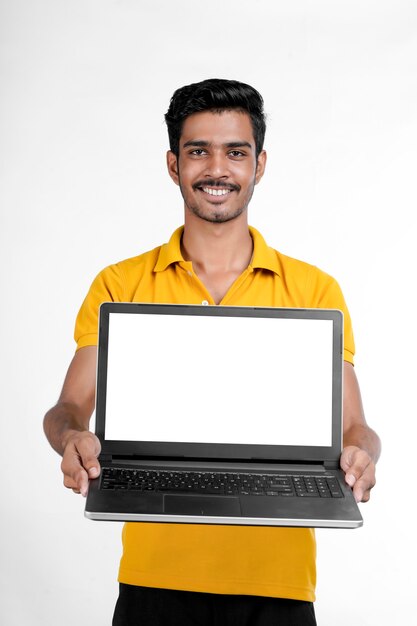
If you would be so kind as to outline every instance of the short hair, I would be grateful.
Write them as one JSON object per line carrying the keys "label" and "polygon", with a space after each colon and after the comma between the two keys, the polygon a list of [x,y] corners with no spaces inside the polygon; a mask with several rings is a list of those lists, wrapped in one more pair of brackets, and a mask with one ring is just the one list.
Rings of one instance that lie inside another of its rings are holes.
{"label": "short hair", "polygon": [[181,87],[174,92],[165,118],[168,130],[170,149],[175,155],[179,156],[179,143],[184,121],[189,116],[197,112],[208,111],[219,113],[229,109],[234,109],[249,114],[252,125],[257,157],[263,148],[266,127],[263,98],[258,91],[249,85],[235,80],[217,79],[213,78]]}

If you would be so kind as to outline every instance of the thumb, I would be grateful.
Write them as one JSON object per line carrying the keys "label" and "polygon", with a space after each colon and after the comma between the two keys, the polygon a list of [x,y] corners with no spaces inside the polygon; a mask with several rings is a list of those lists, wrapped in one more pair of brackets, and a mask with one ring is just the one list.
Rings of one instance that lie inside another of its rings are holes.
{"label": "thumb", "polygon": [[87,472],[90,479],[91,478],[92,479],[98,477],[100,473],[100,466],[98,461],[96,457],[90,457],[84,460],[83,461],[83,465]]}
{"label": "thumb", "polygon": [[87,456],[81,457],[81,462],[83,467],[87,473],[88,479],[85,472],[81,476],[80,487],[80,491],[84,497],[87,495],[88,487],[88,480],[97,478],[100,473],[100,465],[96,457],[91,455]]}
{"label": "thumb", "polygon": [[89,434],[78,443],[77,447],[82,467],[87,471],[89,479],[97,478],[100,473],[100,465],[97,457],[100,453],[101,447],[100,442],[96,436]]}
{"label": "thumb", "polygon": [[355,456],[359,449],[358,447],[354,446],[347,446],[343,451],[340,460],[340,465],[341,469],[345,472],[345,479],[347,483],[350,487],[353,487],[356,481],[356,478],[353,472],[348,472],[354,464],[354,460]]}

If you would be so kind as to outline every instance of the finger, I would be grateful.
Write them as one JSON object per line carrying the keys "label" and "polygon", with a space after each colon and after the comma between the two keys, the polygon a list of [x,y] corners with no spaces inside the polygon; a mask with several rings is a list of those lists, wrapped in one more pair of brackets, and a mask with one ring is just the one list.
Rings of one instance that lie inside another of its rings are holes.
{"label": "finger", "polygon": [[78,442],[76,448],[79,455],[81,464],[85,469],[91,479],[98,477],[100,473],[100,465],[97,458],[100,452],[101,446],[97,437],[93,436],[88,436]]}
{"label": "finger", "polygon": [[67,476],[64,476],[64,481],[63,479],[64,486],[68,489],[78,489],[77,485],[73,480],[73,479]]}
{"label": "finger", "polygon": [[89,478],[93,479],[98,477],[100,473],[100,465],[98,460],[96,456],[85,456],[81,458],[82,467],[83,466],[87,472]]}
{"label": "finger", "polygon": [[83,467],[81,458],[75,447],[69,448],[66,449],[61,465],[61,469],[71,488],[76,487],[84,497],[87,493],[88,485],[88,473]]}
{"label": "finger", "polygon": [[360,452],[360,448],[356,446],[348,446],[343,449],[340,460],[340,466],[346,473],[354,462],[356,454]]}
{"label": "finger", "polygon": [[351,475],[347,476],[353,461],[354,454],[360,449],[350,446],[343,449],[340,459],[340,468],[344,471],[345,475],[345,480],[348,485],[352,487],[355,481]]}
{"label": "finger", "polygon": [[98,477],[100,473],[100,465],[96,455],[98,455],[101,447],[98,438],[90,433],[84,433],[68,444],[64,452],[61,468],[65,476],[72,481],[71,488],[74,486],[85,496],[88,489],[88,478],[92,479]]}
{"label": "finger", "polygon": [[75,489],[85,496],[88,488],[88,474],[80,464],[78,455],[74,454],[73,453],[72,458],[63,460],[61,467],[64,474],[64,485],[68,488]]}
{"label": "finger", "polygon": [[365,502],[369,501],[370,497],[370,493],[371,489],[375,486],[376,482],[375,473],[375,466],[372,462],[370,464],[364,473],[357,481],[353,488],[353,493],[355,498],[357,502]]}
{"label": "finger", "polygon": [[356,482],[366,471],[372,461],[368,453],[363,450],[357,449],[355,451],[349,454],[343,459],[341,459],[341,466],[344,470],[346,474],[345,478],[348,485],[354,487]]}

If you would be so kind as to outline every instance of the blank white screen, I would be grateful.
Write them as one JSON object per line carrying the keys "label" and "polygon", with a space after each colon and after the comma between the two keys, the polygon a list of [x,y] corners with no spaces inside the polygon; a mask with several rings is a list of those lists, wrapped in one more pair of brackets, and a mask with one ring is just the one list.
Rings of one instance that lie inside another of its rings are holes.
{"label": "blank white screen", "polygon": [[332,388],[332,321],[293,319],[110,313],[105,439],[140,441],[297,445],[331,446]]}

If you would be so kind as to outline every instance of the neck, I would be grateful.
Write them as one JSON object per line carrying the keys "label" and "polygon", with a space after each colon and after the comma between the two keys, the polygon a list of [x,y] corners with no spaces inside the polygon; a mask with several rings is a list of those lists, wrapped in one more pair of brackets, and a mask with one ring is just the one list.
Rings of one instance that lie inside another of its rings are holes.
{"label": "neck", "polygon": [[220,272],[235,272],[239,274],[246,269],[252,256],[253,244],[248,227],[246,213],[237,218],[224,223],[211,223],[194,216],[186,216],[182,244],[182,252],[185,260],[191,261],[196,271],[208,274]]}

